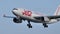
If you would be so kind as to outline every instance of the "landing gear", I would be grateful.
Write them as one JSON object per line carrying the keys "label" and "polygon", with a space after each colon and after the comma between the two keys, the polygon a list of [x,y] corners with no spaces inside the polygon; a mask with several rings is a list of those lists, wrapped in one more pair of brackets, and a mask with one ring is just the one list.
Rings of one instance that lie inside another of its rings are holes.
{"label": "landing gear", "polygon": [[32,28],[31,24],[27,24],[28,28]]}
{"label": "landing gear", "polygon": [[48,25],[45,23],[43,23],[44,28],[48,28]]}
{"label": "landing gear", "polygon": [[32,28],[32,24],[31,26],[30,21],[28,21],[28,25],[27,23],[28,28]]}

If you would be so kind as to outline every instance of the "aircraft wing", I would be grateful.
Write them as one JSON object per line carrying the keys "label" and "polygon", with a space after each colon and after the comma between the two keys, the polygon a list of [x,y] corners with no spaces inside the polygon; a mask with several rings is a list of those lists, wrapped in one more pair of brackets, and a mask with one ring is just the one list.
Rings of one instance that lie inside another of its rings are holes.
{"label": "aircraft wing", "polygon": [[3,17],[10,18],[14,18],[16,17],[10,16],[6,16],[4,13]]}
{"label": "aircraft wing", "polygon": [[60,14],[59,16],[39,16],[41,17],[37,16],[33,18],[37,18],[37,19],[46,17],[50,19],[55,19],[60,18]]}
{"label": "aircraft wing", "polygon": [[59,16],[46,16],[50,19],[55,19],[60,18],[60,14]]}

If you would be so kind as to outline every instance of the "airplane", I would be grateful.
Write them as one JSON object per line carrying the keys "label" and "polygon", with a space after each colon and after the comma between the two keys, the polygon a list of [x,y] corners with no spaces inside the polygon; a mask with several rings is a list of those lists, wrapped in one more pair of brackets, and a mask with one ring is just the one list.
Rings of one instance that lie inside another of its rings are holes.
{"label": "airplane", "polygon": [[9,18],[13,18],[13,22],[16,23],[22,23],[22,20],[25,20],[23,21],[27,20],[28,24],[27,23],[28,28],[32,28],[32,26],[30,22],[39,23],[43,23],[41,24],[45,27],[43,28],[47,28],[49,26],[46,24],[52,24],[57,22],[60,21],[60,4],[57,9],[54,14],[55,15],[50,16],[42,15],[29,10],[24,9],[20,8],[13,8],[12,13],[16,16],[14,17],[10,16],[6,16],[4,13],[3,17]]}

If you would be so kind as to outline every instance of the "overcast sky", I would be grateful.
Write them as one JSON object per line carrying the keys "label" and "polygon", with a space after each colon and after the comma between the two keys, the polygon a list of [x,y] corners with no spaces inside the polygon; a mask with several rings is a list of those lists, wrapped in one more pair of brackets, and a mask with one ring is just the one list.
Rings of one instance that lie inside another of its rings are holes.
{"label": "overcast sky", "polygon": [[43,13],[45,15],[53,15],[55,11],[58,6],[59,4],[60,6],[60,0],[0,0],[0,34],[60,34],[60,22],[56,22],[55,24],[51,24],[47,25],[50,26],[48,28],[44,28],[41,23],[37,23],[31,22],[31,23],[33,27],[34,28],[30,29],[27,27],[27,21],[23,21],[22,23],[18,24],[14,23],[13,20],[14,19],[9,18],[5,18],[1,16],[4,14],[11,16],[15,16],[12,14],[12,9],[15,8],[22,8],[34,11],[39,13]]}

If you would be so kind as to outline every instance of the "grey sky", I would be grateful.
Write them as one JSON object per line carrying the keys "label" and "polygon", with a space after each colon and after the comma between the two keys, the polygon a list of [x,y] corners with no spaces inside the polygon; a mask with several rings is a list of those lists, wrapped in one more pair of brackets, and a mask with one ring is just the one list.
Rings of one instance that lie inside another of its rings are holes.
{"label": "grey sky", "polygon": [[49,27],[47,28],[45,28],[41,25],[43,24],[37,23],[31,22],[31,23],[33,27],[34,28],[30,29],[25,25],[27,25],[27,21],[24,22],[23,20],[23,23],[19,24],[17,24],[12,21],[14,19],[9,18],[11,19],[2,17],[3,14],[8,14],[6,15],[14,16],[11,11],[12,11],[13,8],[25,8],[36,12],[41,13],[48,15],[53,15],[55,11],[58,6],[59,4],[60,6],[60,0],[0,0],[0,34],[60,34],[60,22],[58,22],[54,24],[49,24]]}

